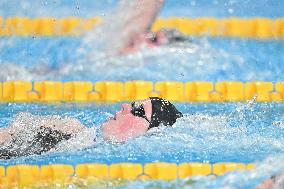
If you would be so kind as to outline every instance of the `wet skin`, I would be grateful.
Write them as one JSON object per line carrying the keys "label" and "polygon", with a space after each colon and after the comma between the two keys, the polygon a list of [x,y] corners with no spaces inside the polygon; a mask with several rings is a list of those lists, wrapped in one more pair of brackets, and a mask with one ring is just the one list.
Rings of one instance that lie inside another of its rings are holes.
{"label": "wet skin", "polygon": [[[135,116],[131,113],[131,104],[123,104],[120,111],[116,112],[115,116],[114,117],[110,117],[109,120],[102,124],[101,128],[102,130],[104,139],[111,141],[118,142],[122,142],[127,140],[133,138],[140,136],[147,132],[148,129],[150,124],[146,119],[141,117]],[[148,120],[151,121],[152,109],[151,99],[146,99],[144,100],[138,101],[135,103],[141,103],[145,111],[145,114]]]}

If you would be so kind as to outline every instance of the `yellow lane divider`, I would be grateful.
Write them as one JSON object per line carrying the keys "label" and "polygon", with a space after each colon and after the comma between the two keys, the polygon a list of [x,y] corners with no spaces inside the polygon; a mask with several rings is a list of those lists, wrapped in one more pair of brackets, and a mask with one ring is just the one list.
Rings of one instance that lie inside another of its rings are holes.
{"label": "yellow lane divider", "polygon": [[9,17],[4,20],[4,19],[0,17],[0,36],[6,36],[15,35],[24,36],[37,35],[41,36],[68,35],[78,35],[85,31],[91,30],[95,24],[101,23],[101,18],[97,17],[87,19],[83,18],[75,17],[60,18],[44,17],[33,18],[23,17]]}
{"label": "yellow lane divider", "polygon": [[[203,35],[214,36],[260,38],[284,38],[284,18],[278,18],[274,19],[258,17],[252,18],[241,18],[235,17],[225,18],[203,17],[198,18],[176,17],[172,17],[170,18],[158,18],[152,27],[152,31],[156,31],[162,28],[175,28],[186,35],[197,36]],[[42,17],[35,18],[21,17],[9,17],[5,19],[0,17],[0,36],[8,36],[12,35],[27,36],[35,35],[44,36],[76,35],[79,35],[86,31],[93,29],[95,26],[103,21],[100,17],[87,18],[71,17],[62,18]]]}
{"label": "yellow lane divider", "polygon": [[57,81],[37,81],[33,82],[25,81],[7,81],[0,84],[0,102],[93,102],[114,102],[139,100],[147,98],[152,96],[159,97],[178,102],[231,102],[246,101],[255,98],[259,102],[284,102],[284,81],[276,82],[277,83],[263,81],[247,82],[246,83],[235,81],[210,82],[204,81],[181,82],[173,81],[161,81],[157,82],[145,81],[129,81],[125,82],[109,81],[101,81],[93,83],[86,81],[59,82]]}
{"label": "yellow lane divider", "polygon": [[205,17],[203,18],[173,18],[165,19],[161,18],[156,21],[153,26],[153,31],[156,31],[162,28],[177,28],[181,32],[187,35],[200,36],[200,35],[217,36],[231,37],[260,38],[264,39],[267,38],[284,38],[284,18],[273,19],[265,18],[236,18],[238,17],[218,19],[216,18]]}
{"label": "yellow lane divider", "polygon": [[253,163],[249,164],[229,162],[216,163],[214,164],[192,162],[194,163],[183,163],[179,164],[162,162],[157,162],[155,163],[148,163],[144,164],[134,163],[116,163],[111,165],[94,163],[88,164],[79,164],[75,166],[64,164],[54,164],[38,166],[38,165],[21,164],[8,166],[6,167],[0,166],[0,187],[6,188],[13,187],[23,187],[39,185],[43,184],[62,183],[70,182],[72,179],[94,177],[101,179],[105,179],[109,178],[116,179],[121,179],[134,180],[138,179],[143,180],[148,179],[171,180],[179,178],[185,178],[198,175],[221,175],[231,171],[240,170],[246,170],[253,169],[256,165]]}

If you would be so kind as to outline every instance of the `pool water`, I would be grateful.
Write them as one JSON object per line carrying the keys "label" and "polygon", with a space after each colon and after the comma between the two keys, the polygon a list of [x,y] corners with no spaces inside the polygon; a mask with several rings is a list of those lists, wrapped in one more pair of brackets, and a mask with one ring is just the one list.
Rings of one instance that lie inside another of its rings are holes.
{"label": "pool water", "polygon": [[[66,163],[75,165],[79,163],[94,162],[106,163],[127,162],[146,163],[160,161],[179,163],[188,162],[204,162],[208,163],[225,162],[240,162],[245,163],[258,162],[262,172],[244,173],[237,172],[218,178],[213,183],[211,178],[194,178],[203,181],[197,185],[206,183],[211,185],[216,184],[216,186],[223,182],[236,187],[240,185],[235,179],[233,183],[228,183],[227,178],[233,176],[237,177],[241,176],[244,181],[242,186],[255,184],[269,174],[274,174],[284,170],[283,165],[271,167],[278,162],[283,159],[284,147],[284,117],[282,114],[284,107],[283,103],[261,103],[251,102],[249,103],[228,103],[216,104],[212,103],[200,104],[188,104],[177,103],[178,108],[186,115],[181,119],[172,127],[163,127],[159,129],[155,129],[143,136],[129,141],[122,144],[111,144],[103,141],[100,134],[100,130],[92,135],[85,133],[79,135],[81,140],[78,140],[61,143],[56,150],[40,155],[34,155],[7,160],[1,160],[0,165],[23,164],[33,164]],[[57,105],[35,104],[1,104],[1,126],[7,126],[19,112],[29,112],[35,115],[55,115],[75,117],[88,127],[97,127],[106,120],[108,116],[116,111],[122,103],[105,105],[93,104],[63,104]],[[178,188],[181,185],[187,185],[185,180],[168,182],[161,182],[165,185]],[[142,186],[158,186],[161,181],[148,181]],[[132,182],[123,185],[134,186]],[[265,160],[272,156],[273,160]],[[28,133],[25,137],[29,138]]]}
{"label": "pool water", "polygon": [[[40,156],[30,156],[10,160],[0,161],[2,165],[7,165],[15,163],[30,163],[45,164],[50,162],[59,163],[64,163],[67,159],[69,164],[75,164],[85,162],[99,162],[104,163],[125,162],[125,161],[142,163],[160,161],[179,163],[186,162],[208,162],[212,163],[221,162],[238,162],[249,163],[262,160],[271,155],[281,155],[284,151],[284,117],[282,113],[284,105],[280,103],[255,103],[251,104],[235,103],[227,104],[178,104],[179,109],[186,115],[181,119],[172,127],[163,127],[159,129],[154,129],[144,136],[129,141],[122,144],[111,144],[102,141],[99,129],[93,136],[86,135],[82,143],[91,140],[90,146],[84,146],[85,148],[74,150],[74,144],[70,142],[63,145],[62,149],[54,153],[50,153]],[[69,104],[55,105],[31,104],[12,104],[8,105],[4,104],[1,107],[1,126],[7,126],[19,112],[29,112],[34,115],[57,115],[75,117],[88,127],[99,127],[108,117],[118,109],[120,104],[106,105],[98,105],[94,104],[82,105]],[[161,148],[155,151],[157,145]],[[80,146],[76,140],[75,144]]]}
{"label": "pool water", "polygon": [[[244,1],[228,0],[215,0],[211,1],[207,0],[181,0],[177,4],[175,0],[166,0],[164,8],[162,10],[160,15],[164,17],[173,16],[202,17],[202,16],[223,17],[237,16],[240,17],[255,17],[255,16],[272,18],[283,17],[283,1],[273,0],[268,1],[264,0],[248,0]],[[114,8],[118,5],[118,1],[114,0],[98,1],[94,1],[82,0],[78,1],[58,0],[49,0],[33,2],[29,0],[16,0],[12,1],[6,0],[2,0],[0,6],[0,15],[6,17],[15,15],[32,17],[45,16],[64,17],[71,16],[90,17],[99,15],[100,16],[108,16]]]}
{"label": "pool water", "polygon": [[[185,116],[172,127],[164,127],[155,129],[143,136],[121,144],[112,144],[103,142],[99,127],[108,117],[120,108],[121,103],[111,104],[29,104],[6,103],[0,104],[0,127],[7,127],[19,112],[28,112],[34,115],[55,115],[75,117],[89,128],[98,127],[97,131],[92,135],[84,133],[80,136],[81,145],[71,141],[60,144],[57,149],[39,156],[35,155],[6,160],[0,160],[0,165],[7,165],[23,163],[39,164],[56,163],[64,163],[73,164],[91,162],[109,163],[122,162],[137,162],[142,163],[160,161],[179,163],[186,162],[238,162],[247,163],[256,162],[258,166],[255,170],[243,172],[237,171],[214,179],[206,177],[190,178],[197,181],[192,185],[190,180],[134,182],[125,183],[120,187],[131,188],[220,188],[227,186],[234,188],[252,188],[263,179],[284,171],[284,128],[283,103],[258,103],[253,101],[242,103],[175,103]],[[264,40],[231,38],[189,37],[187,43],[181,45],[160,47],[155,49],[145,49],[133,54],[117,57],[107,57],[99,52],[93,51],[92,47],[101,48],[95,45],[90,47],[90,42],[95,42],[90,38],[91,32],[81,37],[0,37],[0,80],[56,80],[60,81],[81,80],[91,81],[108,80],[124,81],[133,80],[148,80],[153,81],[168,80],[187,81],[202,80],[215,82],[226,80],[249,81],[259,80],[272,81],[283,81],[284,44],[283,39],[273,40]],[[260,1],[252,0],[241,2],[231,0],[227,1],[178,1],[168,0],[160,16],[211,16],[220,17],[239,16],[243,17],[262,16],[273,18],[278,17],[283,17],[284,7],[282,1]],[[95,16],[108,16],[116,5],[116,1],[110,0],[103,3],[96,1],[83,1],[70,3],[70,1],[5,1],[0,2],[0,15],[4,17],[18,15],[34,17],[41,16],[53,16],[57,17],[72,16],[90,17]],[[33,2],[34,11],[29,10]],[[29,136],[27,131],[25,138]]]}
{"label": "pool water", "polygon": [[[149,80],[153,81],[166,80],[191,81],[196,80],[217,81],[228,80],[249,81],[256,80],[279,81],[284,80],[282,64],[284,60],[284,45],[283,40],[267,40],[259,41],[250,39],[214,38],[192,38],[188,43],[183,46],[169,47],[162,47],[154,49],[145,49],[137,53],[126,56],[102,58],[91,51],[80,52],[85,48],[81,38],[60,37],[48,38],[43,37],[35,38],[30,37],[26,38],[15,37],[1,39],[2,45],[0,65],[1,70],[0,75],[1,80],[25,79],[26,80],[57,80],[61,81],[80,80],[96,81],[101,80],[116,80],[120,81],[135,80]],[[176,69],[172,69],[171,65],[176,65]]]}

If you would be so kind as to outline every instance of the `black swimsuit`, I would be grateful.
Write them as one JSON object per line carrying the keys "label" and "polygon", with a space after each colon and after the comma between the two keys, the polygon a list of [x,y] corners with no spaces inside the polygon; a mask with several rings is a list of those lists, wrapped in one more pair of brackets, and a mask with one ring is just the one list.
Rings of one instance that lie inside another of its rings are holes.
{"label": "black swimsuit", "polygon": [[20,148],[15,148],[13,147],[13,143],[16,139],[17,138],[13,138],[11,142],[11,145],[2,150],[0,147],[0,159],[9,159],[17,157],[30,155],[34,154],[38,154],[38,155],[48,151],[56,146],[61,141],[70,139],[72,137],[71,134],[66,134],[61,131],[49,128],[50,127],[40,127],[40,129],[34,137],[27,148],[24,149]]}

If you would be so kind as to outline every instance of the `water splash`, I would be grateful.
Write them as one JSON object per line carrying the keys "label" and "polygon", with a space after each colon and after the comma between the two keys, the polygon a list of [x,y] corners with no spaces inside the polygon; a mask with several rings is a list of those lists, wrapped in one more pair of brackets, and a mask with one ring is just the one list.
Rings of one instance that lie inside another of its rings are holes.
{"label": "water splash", "polygon": [[[70,62],[67,64],[61,63],[52,68],[49,63],[44,61],[40,64],[36,64],[32,66],[19,65],[18,63],[0,64],[0,67],[5,67],[5,71],[0,71],[0,80],[7,80],[21,79],[44,80],[48,79],[53,80],[88,80],[92,81],[105,80],[117,80],[121,81],[132,80],[150,80],[154,81],[163,80],[192,81],[190,80],[220,80],[227,79],[236,80],[240,77],[246,78],[245,68],[242,58],[231,55],[221,49],[214,49],[206,39],[196,39],[190,43],[186,43],[174,46],[164,46],[151,49],[142,47],[138,52],[122,56],[105,56],[105,54],[99,55],[93,51],[89,50],[82,45],[76,48],[86,50],[83,55],[78,52],[77,57],[72,60],[77,62]],[[172,65],[175,65],[175,69],[172,69]],[[72,48],[69,53],[74,51]],[[237,76],[237,73],[242,74]]]}
{"label": "water splash", "polygon": [[[170,182],[154,181],[145,182],[124,183],[125,188],[132,188],[137,185],[142,188],[149,188],[157,186],[176,188],[252,188],[265,179],[284,171],[282,164],[283,158],[284,130],[280,125],[284,123],[284,119],[281,110],[284,107],[280,104],[259,104],[252,101],[247,104],[231,104],[211,106],[207,103],[206,108],[201,104],[199,110],[194,110],[193,113],[186,113],[186,108],[184,111],[184,117],[179,119],[173,127],[163,127],[152,129],[144,136],[119,144],[112,144],[100,140],[100,135],[96,142],[92,141],[97,132],[92,127],[88,128],[70,140],[59,144],[51,151],[40,156],[25,156],[10,160],[0,161],[1,164],[28,163],[44,164],[51,163],[68,163],[72,164],[94,162],[110,163],[121,162],[137,162],[141,163],[157,161],[162,161],[179,163],[186,162],[202,162],[211,163],[228,161],[248,163],[258,161],[258,168],[254,171],[247,172],[239,171],[233,172],[217,178],[207,177],[195,177],[184,180],[179,180]],[[20,143],[24,146],[31,137],[42,122],[45,117],[32,115],[28,113],[23,113],[15,117],[16,118],[10,123],[16,127],[24,129],[20,134],[18,138],[23,138]],[[72,109],[74,114],[66,114],[67,109],[62,105],[57,110],[63,109],[62,113],[58,116],[47,116],[48,118],[63,119],[65,115],[90,119],[91,114],[99,110],[77,109]],[[104,112],[97,117],[107,117],[111,111],[107,109],[100,107],[100,112]],[[185,107],[189,110],[194,109],[194,103]],[[240,115],[230,113],[236,112],[247,115],[239,119]],[[47,110],[37,105],[37,109],[43,109],[46,115]],[[276,156],[263,160],[272,154]],[[20,109],[13,108],[15,112],[20,111]],[[242,125],[247,129],[238,129]],[[92,183],[87,182],[88,186],[92,186]],[[159,145],[159,151],[155,150]],[[27,107],[21,108],[27,110]]]}
{"label": "water splash", "polygon": [[[268,105],[264,104],[257,104],[251,107],[249,111],[245,111],[246,116],[239,118],[241,116],[232,114],[241,104],[226,104],[226,106],[212,106],[206,105],[206,108],[202,106],[197,110],[193,105],[187,105],[185,110],[181,109],[185,116],[177,121],[173,127],[163,127],[150,130],[146,135],[118,145],[101,141],[100,128],[97,133],[94,129],[87,129],[72,140],[66,142],[58,145],[52,152],[47,153],[41,157],[41,161],[46,162],[51,161],[53,157],[56,161],[60,161],[64,162],[67,155],[71,158],[70,162],[104,162],[108,163],[125,161],[138,162],[166,161],[177,162],[199,161],[200,162],[219,162],[226,161],[247,162],[247,163],[261,160],[271,154],[279,154],[284,153],[283,139],[284,133],[284,129],[280,125],[284,123],[284,118],[280,115],[281,104],[272,104]],[[67,116],[75,117],[90,128],[92,128],[94,119],[97,124],[101,124],[116,108],[113,105],[111,109],[96,109],[94,105],[83,109],[74,109],[70,110],[63,106],[55,108],[60,112],[54,112],[54,107],[52,114],[59,114],[53,119],[62,119]],[[45,117],[28,115],[13,121],[13,125],[18,125],[22,128],[27,128],[20,137],[27,143],[28,139],[34,134],[41,123],[39,120]],[[30,156],[26,156],[21,159],[17,159],[17,162],[38,162],[39,157],[35,158]],[[37,109],[43,111],[41,114],[46,115],[51,114],[47,108],[42,108],[38,105]],[[161,147],[159,151],[154,150],[158,144]],[[186,114],[187,110],[192,110],[193,113]],[[15,113],[22,110],[13,108]],[[52,116],[46,116],[50,119]],[[94,142],[97,134],[97,140]]]}
{"label": "water splash", "polygon": [[[121,1],[116,11],[111,15],[105,18],[103,23],[84,35],[76,45],[69,46],[68,42],[66,48],[59,39],[50,41],[43,40],[45,44],[40,57],[37,57],[41,63],[30,66],[29,62],[19,64],[19,62],[25,62],[28,60],[21,60],[20,57],[13,62],[0,64],[8,72],[4,71],[0,72],[0,79],[5,80],[27,79],[40,80],[89,80],[93,81],[102,80],[118,80],[122,81],[131,80],[150,80],[154,81],[161,80],[176,80],[180,81],[203,80],[208,80],[215,81],[228,79],[231,80],[236,80],[240,78],[246,79],[250,79],[252,73],[248,73],[251,66],[245,63],[242,56],[231,54],[219,48],[216,48],[210,44],[207,38],[198,38],[190,40],[178,45],[163,46],[149,49],[142,46],[139,51],[126,55],[116,56],[117,52],[128,40],[128,34],[135,32],[135,24],[129,24],[129,20],[136,15],[135,2]],[[2,49],[10,48],[17,45],[18,39],[22,44],[22,39],[14,38],[2,40]],[[31,43],[38,43],[41,39],[32,39]],[[52,50],[55,49],[60,50],[58,54]],[[25,59],[32,57],[20,56]],[[175,65],[175,69],[172,69],[172,65]]]}
{"label": "water splash", "polygon": [[[16,115],[9,126],[4,130],[9,133],[5,140],[2,139],[1,146],[1,157],[7,156],[11,158],[36,154],[47,151],[41,148],[52,148],[51,152],[54,151],[62,151],[64,147],[70,150],[75,149],[87,147],[94,144],[94,140],[96,137],[96,127],[88,128],[83,125],[76,119],[69,117],[63,117],[55,115],[43,116],[33,115],[27,112],[23,112]],[[48,129],[46,128],[50,128],[55,130],[60,131],[66,135],[70,135],[71,139],[68,140],[68,142],[61,139],[63,141],[58,145],[54,145],[51,138],[47,140],[43,145],[41,141],[45,141],[45,135],[50,135],[49,138],[57,136],[54,132],[50,134]],[[42,137],[37,141],[38,133],[42,133]],[[57,148],[52,147],[54,146]]]}

